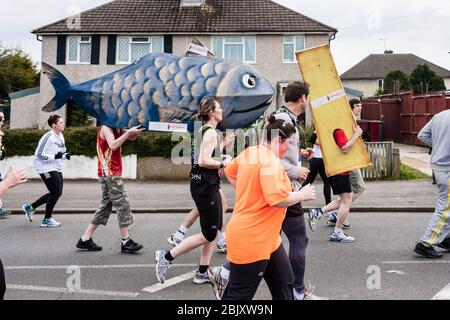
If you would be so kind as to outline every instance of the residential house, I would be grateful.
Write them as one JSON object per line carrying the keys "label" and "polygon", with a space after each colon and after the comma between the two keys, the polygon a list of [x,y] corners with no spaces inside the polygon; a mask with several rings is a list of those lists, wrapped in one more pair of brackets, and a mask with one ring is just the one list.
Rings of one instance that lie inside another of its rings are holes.
{"label": "residential house", "polygon": [[[56,67],[73,83],[79,83],[117,70],[151,52],[164,52],[183,55],[192,39],[196,37],[211,49],[217,57],[229,60],[235,60],[251,64],[271,80],[278,91],[276,102],[281,105],[283,90],[287,82],[301,78],[295,55],[296,51],[306,48],[328,43],[334,38],[337,30],[297,12],[269,0],[117,0],[84,12],[77,16],[67,18],[32,31],[42,43],[42,60]],[[49,115],[39,110],[54,96],[54,91],[46,77],[41,75],[41,85],[40,92],[31,96],[12,99],[11,123],[13,128],[25,128],[34,126],[45,127],[46,119]],[[65,110],[59,112],[64,116]]]}
{"label": "residential house", "polygon": [[383,54],[372,54],[367,57],[343,74],[340,76],[344,86],[364,92],[364,96],[373,96],[377,90],[384,87],[384,79],[387,74],[394,70],[401,70],[407,74],[410,75],[415,68],[420,64],[427,64],[431,70],[444,79],[446,87],[450,89],[450,71],[421,58],[413,54],[402,54],[387,53]]}

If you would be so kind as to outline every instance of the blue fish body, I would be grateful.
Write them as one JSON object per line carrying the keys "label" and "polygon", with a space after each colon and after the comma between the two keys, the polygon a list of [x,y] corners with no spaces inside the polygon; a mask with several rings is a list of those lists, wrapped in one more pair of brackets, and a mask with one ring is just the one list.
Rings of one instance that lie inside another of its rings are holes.
{"label": "blue fish body", "polygon": [[205,96],[215,96],[223,108],[223,120],[220,124],[220,129],[234,129],[247,127],[259,118],[269,106],[274,94],[273,86],[262,74],[249,65],[236,63],[199,56],[182,57],[164,53],[154,53],[145,56],[138,61],[122,69],[74,86],[57,70],[46,63],[42,63],[43,70],[56,90],[56,97],[42,109],[49,112],[57,110],[69,102],[83,109],[103,124],[113,127],[126,129],[138,125],[148,128],[150,122],[180,122],[192,125],[193,118],[197,113],[200,102]]}

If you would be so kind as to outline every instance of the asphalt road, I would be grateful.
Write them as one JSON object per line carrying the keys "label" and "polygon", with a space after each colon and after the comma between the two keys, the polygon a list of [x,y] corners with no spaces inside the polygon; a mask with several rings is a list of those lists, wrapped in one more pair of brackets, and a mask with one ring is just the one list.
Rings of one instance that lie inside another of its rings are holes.
{"label": "asphalt road", "polygon": [[[199,257],[199,249],[178,258],[167,274],[167,279],[185,276],[187,280],[162,288],[157,285],[154,269],[154,250],[170,248],[165,239],[182,223],[183,214],[136,214],[131,234],[133,239],[144,244],[142,253],[134,255],[120,254],[120,242],[116,217],[112,216],[108,226],[100,228],[93,239],[105,249],[100,252],[78,252],[74,245],[89,222],[91,215],[79,215],[60,215],[55,217],[64,224],[58,229],[40,229],[37,216],[33,224],[27,223],[23,216],[12,216],[7,219],[0,220],[0,256],[6,268],[7,291],[5,299],[61,300],[86,299],[202,300],[213,299],[211,286],[207,284],[199,285],[194,284],[188,273],[195,270]],[[332,229],[323,220],[315,233],[309,233],[310,243],[308,248],[306,281],[315,287],[315,294],[337,300],[374,299],[400,300],[405,299],[431,299],[439,294],[450,300],[450,253],[446,253],[443,259],[437,261],[422,259],[411,251],[431,217],[431,213],[354,213],[351,217],[352,226],[348,233],[357,239],[354,244],[338,244],[328,242],[328,236]],[[266,284],[262,283],[254,299],[271,299]],[[76,270],[80,270],[81,292],[69,292],[66,284],[76,285]],[[211,265],[218,265],[224,261],[226,255],[215,253]],[[199,226],[195,225],[190,233],[199,232]],[[75,265],[82,268],[68,268]]]}

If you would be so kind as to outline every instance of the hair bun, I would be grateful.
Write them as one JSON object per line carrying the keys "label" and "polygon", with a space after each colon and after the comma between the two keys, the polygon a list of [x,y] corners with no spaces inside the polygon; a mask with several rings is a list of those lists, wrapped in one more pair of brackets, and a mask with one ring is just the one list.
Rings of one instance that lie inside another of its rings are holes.
{"label": "hair bun", "polygon": [[268,122],[271,124],[275,123],[276,119],[274,115],[272,115],[268,118]]}

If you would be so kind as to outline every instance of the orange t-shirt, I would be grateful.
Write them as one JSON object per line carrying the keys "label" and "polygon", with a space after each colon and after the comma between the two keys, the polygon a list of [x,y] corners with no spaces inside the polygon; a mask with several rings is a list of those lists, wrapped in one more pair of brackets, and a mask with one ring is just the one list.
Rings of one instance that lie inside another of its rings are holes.
{"label": "orange t-shirt", "polygon": [[267,147],[261,145],[247,148],[224,170],[227,176],[236,180],[236,202],[233,213],[226,230],[227,248],[227,259],[236,264],[248,264],[263,260],[268,260],[273,252],[278,249],[281,244],[281,238],[280,234],[283,221],[285,217],[286,208],[276,208],[275,205],[287,199],[292,190],[290,181],[279,158]]}

